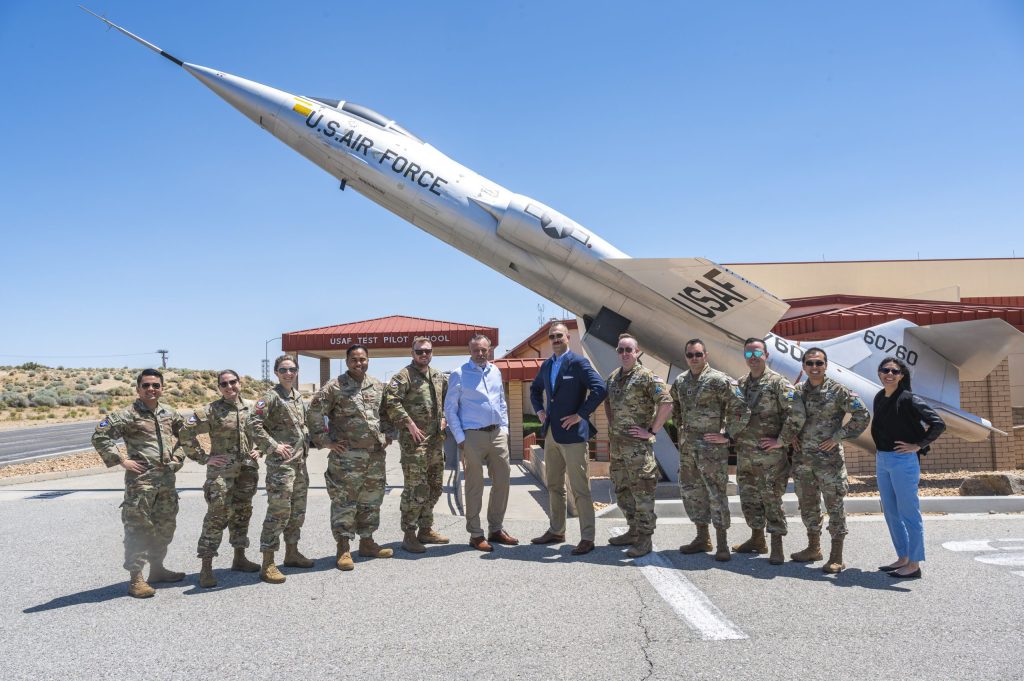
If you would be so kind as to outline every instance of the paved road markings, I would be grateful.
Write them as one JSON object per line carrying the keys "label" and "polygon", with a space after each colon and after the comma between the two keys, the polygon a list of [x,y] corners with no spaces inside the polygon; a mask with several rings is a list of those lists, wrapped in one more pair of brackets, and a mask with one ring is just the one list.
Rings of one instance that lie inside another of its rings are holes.
{"label": "paved road markings", "polygon": [[[1005,539],[953,541],[943,543],[943,547],[953,552],[974,552],[980,554],[973,557],[976,561],[987,564],[1010,567],[1024,567],[1024,538],[1007,538]],[[1024,576],[1024,571],[1012,571],[1019,576]]]}
{"label": "paved road markings", "polygon": [[[692,583],[679,569],[672,566],[655,548],[651,553],[632,562],[639,567],[641,572],[659,594],[680,618],[704,640],[743,640],[749,638],[718,609],[703,592]],[[611,536],[617,536],[626,532],[627,528],[617,527],[610,531]]]}

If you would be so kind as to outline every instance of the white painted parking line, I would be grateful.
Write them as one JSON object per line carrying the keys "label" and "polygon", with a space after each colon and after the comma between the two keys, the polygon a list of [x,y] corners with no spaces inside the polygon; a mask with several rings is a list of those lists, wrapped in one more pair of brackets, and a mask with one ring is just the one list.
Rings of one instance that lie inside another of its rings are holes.
{"label": "white painted parking line", "polygon": [[[680,618],[704,640],[743,640],[749,638],[718,609],[702,591],[698,588],[678,569],[673,567],[655,548],[646,556],[634,560],[634,563],[659,594]],[[619,527],[611,529],[610,534],[616,536],[624,533],[626,528]]]}
{"label": "white painted parking line", "polygon": [[977,561],[988,564],[1015,567],[1024,567],[1024,553],[1006,553],[1000,552],[998,553],[987,553],[974,557]]}
{"label": "white painted parking line", "polygon": [[1018,575],[1019,576],[1024,577],[1024,571],[1012,571],[1012,574]]}

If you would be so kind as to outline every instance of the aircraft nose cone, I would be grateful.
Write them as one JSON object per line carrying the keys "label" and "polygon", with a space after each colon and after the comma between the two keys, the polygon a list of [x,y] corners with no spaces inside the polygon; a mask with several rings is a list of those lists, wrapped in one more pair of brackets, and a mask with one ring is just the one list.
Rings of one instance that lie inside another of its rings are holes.
{"label": "aircraft nose cone", "polygon": [[184,63],[183,68],[223,99],[254,122],[265,127],[269,126],[282,106],[291,100],[291,94],[236,76],[198,65]]}

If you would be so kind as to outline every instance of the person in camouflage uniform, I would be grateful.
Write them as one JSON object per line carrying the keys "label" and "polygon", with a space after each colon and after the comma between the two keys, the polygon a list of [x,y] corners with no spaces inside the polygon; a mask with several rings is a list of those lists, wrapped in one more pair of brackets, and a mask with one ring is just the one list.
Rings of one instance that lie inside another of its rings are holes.
{"label": "person in camouflage uniform", "polygon": [[609,545],[633,545],[626,551],[629,557],[640,557],[652,551],[652,536],[656,527],[655,491],[660,474],[654,455],[655,434],[666,422],[672,411],[672,400],[664,381],[638,362],[639,351],[636,339],[628,334],[620,334],[616,348],[621,366],[608,377],[605,408],[609,426],[610,452],[610,476],[618,504],[628,524],[627,533],[611,538]]}
{"label": "person in camouflage uniform", "polygon": [[432,355],[432,343],[427,338],[415,338],[412,347],[412,362],[393,377],[385,391],[385,401],[388,419],[397,427],[405,426],[399,433],[404,484],[401,500],[401,527],[404,533],[402,548],[413,553],[425,553],[425,544],[447,544],[450,540],[433,530],[433,508],[441,497],[444,468],[443,440],[446,424],[443,412],[443,404],[447,389],[447,380],[444,374],[430,366]]}
{"label": "person in camouflage uniform", "polygon": [[266,459],[266,486],[268,508],[261,535],[261,549],[263,556],[261,579],[265,582],[275,584],[284,583],[285,577],[275,565],[274,556],[279,547],[280,537],[283,533],[286,546],[284,565],[289,567],[310,568],[315,563],[300,553],[297,546],[305,516],[309,478],[306,462],[309,449],[309,440],[306,422],[306,406],[296,387],[298,380],[298,363],[291,355],[282,355],[275,360],[274,369],[280,383],[265,394],[253,407],[249,420],[253,443]]}
{"label": "person in camouflage uniform", "polygon": [[739,388],[751,412],[747,426],[736,436],[737,478],[742,510],[747,524],[751,529],[751,539],[732,547],[734,552],[763,554],[768,552],[764,534],[766,527],[771,537],[771,551],[769,562],[774,565],[784,564],[783,539],[787,532],[787,524],[782,499],[789,478],[790,464],[786,447],[793,434],[790,417],[794,395],[793,386],[780,374],[767,367],[769,353],[765,342],[759,338],[748,338],[744,344],[744,357],[750,372],[739,380]]}
{"label": "person in camouflage uniform", "polygon": [[[212,569],[212,559],[217,555],[225,527],[229,528],[229,542],[235,550],[231,570],[256,573],[261,567],[246,558],[245,549],[249,546],[248,529],[258,482],[258,450],[253,446],[248,424],[253,402],[240,397],[241,388],[240,377],[235,371],[229,369],[218,373],[218,386],[222,397],[205,407],[198,408],[186,421],[180,433],[181,444],[188,457],[207,467],[207,476],[203,490],[208,506],[196,552],[202,563],[199,580],[200,588],[211,588],[218,585]],[[210,434],[210,453],[204,450],[198,439],[199,434]]]}
{"label": "person in camouflage uniform", "polygon": [[735,381],[725,374],[710,367],[705,344],[699,339],[691,339],[684,347],[689,370],[677,376],[671,389],[674,419],[678,429],[680,460],[679,480],[682,499],[688,516],[697,526],[697,536],[691,543],[680,547],[681,553],[690,554],[712,550],[708,524],[715,525],[717,546],[715,560],[727,562],[731,558],[727,538],[730,516],[727,490],[729,444],[746,426],[750,413]]}
{"label": "person in camouflage uniform", "polygon": [[[822,559],[820,540],[822,518],[820,501],[823,495],[829,518],[828,529],[832,538],[830,556],[821,569],[827,573],[837,573],[844,569],[843,544],[847,531],[844,502],[848,486],[842,440],[856,437],[868,427],[870,415],[863,402],[856,393],[827,376],[827,356],[824,350],[815,347],[807,350],[803,357],[803,369],[807,378],[796,387],[792,414],[793,432],[797,433],[794,461],[794,478],[801,516],[808,533],[808,548],[790,555],[793,561],[808,562]],[[852,417],[844,426],[843,422],[847,413]]]}
{"label": "person in camouflage uniform", "polygon": [[359,555],[365,557],[390,558],[393,554],[393,549],[380,547],[373,539],[373,534],[379,526],[380,510],[386,485],[385,446],[390,443],[390,424],[382,414],[384,410],[384,385],[366,373],[369,365],[368,352],[365,346],[356,344],[346,350],[347,372],[325,384],[312,398],[307,422],[315,447],[330,449],[325,477],[327,490],[331,500],[331,528],[337,544],[336,568],[344,571],[353,570],[350,542],[358,534],[360,538]]}
{"label": "person in camouflage uniform", "polygon": [[[92,444],[108,467],[119,465],[125,469],[125,494],[121,507],[124,530],[124,567],[130,574],[128,592],[132,597],[145,598],[155,595],[155,591],[143,578],[142,571],[146,561],[150,563],[149,582],[176,582],[184,579],[184,573],[165,569],[163,562],[176,528],[176,517],[179,506],[174,473],[182,467],[184,458],[177,438],[184,421],[178,412],[159,403],[163,388],[163,375],[155,369],[145,369],[137,377],[137,400],[129,407],[104,418],[97,426],[92,437]],[[123,458],[116,445],[118,439],[124,439],[126,454]]]}

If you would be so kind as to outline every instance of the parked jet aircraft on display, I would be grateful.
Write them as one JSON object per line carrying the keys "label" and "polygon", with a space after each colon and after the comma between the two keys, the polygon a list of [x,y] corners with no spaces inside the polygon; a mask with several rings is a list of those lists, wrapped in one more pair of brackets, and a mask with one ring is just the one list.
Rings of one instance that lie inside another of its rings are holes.
{"label": "parked jet aircraft on display", "polygon": [[[386,116],[353,102],[296,95],[210,68],[185,62],[87,9],[90,14],[180,66],[249,119],[336,178],[342,189],[350,188],[420,228],[583,319],[588,334],[583,342],[599,371],[606,376],[617,365],[612,351],[619,333],[627,330],[638,338],[644,351],[669,364],[669,381],[685,367],[684,343],[695,336],[704,339],[713,365],[736,377],[748,372],[740,351],[745,337],[764,337],[770,352],[770,366],[796,383],[802,376],[802,343],[786,340],[768,332],[788,308],[788,304],[725,267],[701,258],[633,259],[571,219],[535,199],[514,193],[457,163]],[[900,356],[914,369],[914,389],[942,413],[950,433],[970,441],[985,440],[992,431],[1005,435],[987,420],[959,409],[959,381],[982,379],[1024,339],[1024,335],[1002,320],[993,319],[921,327],[899,319],[845,337],[813,343],[829,351],[829,376],[859,393],[870,409],[872,396],[880,389],[875,370],[884,355]],[[674,477],[678,460],[663,434],[658,457],[667,475]],[[859,439],[861,446],[872,447],[868,433]]]}

